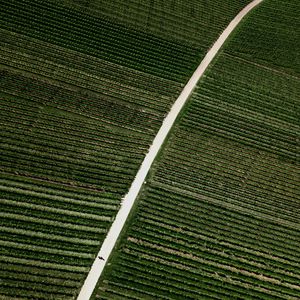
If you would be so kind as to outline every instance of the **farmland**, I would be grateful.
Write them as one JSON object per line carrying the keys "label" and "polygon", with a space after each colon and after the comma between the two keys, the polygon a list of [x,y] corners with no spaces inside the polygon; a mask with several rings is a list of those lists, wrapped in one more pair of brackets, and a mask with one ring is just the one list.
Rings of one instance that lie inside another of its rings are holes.
{"label": "farmland", "polygon": [[[173,1],[165,1],[165,7],[142,7],[137,1],[127,2],[108,2],[83,10],[84,5],[77,1],[5,0],[1,2],[0,23],[0,61],[1,169],[0,178],[1,210],[0,299],[75,299],[106,234],[120,206],[121,199],[126,193],[148,149],[166,114],[208,49],[227,24],[248,1],[222,1],[222,5],[210,4],[208,12],[203,12],[206,0],[199,7],[193,1],[190,5],[172,7]],[[125,7],[137,13],[128,15]],[[147,26],[141,22],[149,15]],[[167,21],[156,26],[158,19]],[[123,14],[116,9],[124,8]]]}
{"label": "farmland", "polygon": [[299,216],[300,212],[299,117],[300,81],[299,64],[300,24],[295,12],[300,10],[299,1],[264,1],[243,23],[238,29],[201,80],[172,131],[147,179],[147,183],[140,194],[135,209],[100,281],[94,299],[300,299],[300,229]]}
{"label": "farmland", "polygon": [[127,26],[134,27],[138,26],[139,30],[145,33],[159,37],[160,39],[175,40],[180,43],[197,47],[205,50],[211,46],[212,41],[216,40],[221,28],[224,28],[224,24],[228,24],[241,8],[245,7],[250,1],[244,0],[221,1],[217,2],[204,0],[178,1],[157,1],[145,0],[141,1],[133,0],[129,1],[121,0],[114,0],[110,1],[100,0],[78,0],[54,0],[58,3],[70,8],[80,11],[85,10],[94,16],[101,16],[115,20],[119,23]]}

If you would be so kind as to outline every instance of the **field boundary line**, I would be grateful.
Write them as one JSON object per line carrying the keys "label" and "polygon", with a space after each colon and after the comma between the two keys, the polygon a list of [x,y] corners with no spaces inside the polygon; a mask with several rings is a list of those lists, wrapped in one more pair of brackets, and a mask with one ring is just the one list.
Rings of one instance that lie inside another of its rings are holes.
{"label": "field boundary line", "polygon": [[107,261],[118,239],[124,225],[126,221],[145,180],[154,160],[181,110],[195,88],[198,82],[231,33],[245,16],[255,7],[264,0],[254,0],[243,9],[236,16],[222,33],[203,59],[175,102],[164,120],[147,153],[132,183],[128,192],[122,200],[121,207],[117,214],[115,219],[102,245],[90,270],[78,296],[77,300],[89,300],[92,295],[95,288]]}

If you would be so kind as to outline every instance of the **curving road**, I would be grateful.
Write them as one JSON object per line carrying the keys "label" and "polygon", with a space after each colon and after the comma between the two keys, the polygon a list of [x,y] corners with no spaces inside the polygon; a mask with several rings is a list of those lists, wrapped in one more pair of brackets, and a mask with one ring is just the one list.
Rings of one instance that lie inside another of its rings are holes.
{"label": "curving road", "polygon": [[90,271],[83,285],[77,300],[89,300],[100,277],[107,261],[116,243],[118,238],[144,182],[150,168],[158,152],[165,140],[179,113],[196,86],[197,83],[228,37],[239,23],[252,9],[264,0],[254,0],[241,11],[231,22],[223,32],[213,46],[208,52],[190,79],[173,105],[169,113],[165,119],[141,165],[139,170],[129,190],[129,191],[123,199],[122,204],[110,229],[92,266]]}

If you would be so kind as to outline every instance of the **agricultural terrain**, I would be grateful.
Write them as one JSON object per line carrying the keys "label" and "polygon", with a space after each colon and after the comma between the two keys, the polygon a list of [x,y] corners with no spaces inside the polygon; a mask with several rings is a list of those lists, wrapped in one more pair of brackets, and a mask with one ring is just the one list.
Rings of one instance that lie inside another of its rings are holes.
{"label": "agricultural terrain", "polygon": [[[0,165],[1,224],[0,231],[0,299],[75,299],[120,206],[121,199],[126,193],[165,116],[209,48],[234,16],[250,1],[191,1],[179,4],[175,1],[145,1],[142,6],[139,1],[118,1],[2,0],[0,6],[0,122],[1,126],[0,137],[1,156]],[[114,294],[104,296],[115,298]]]}
{"label": "agricultural terrain", "polygon": [[299,1],[266,0],[251,13],[230,39],[199,83],[161,151],[139,196],[137,205],[101,278],[94,299],[269,299],[300,299],[300,109],[300,36]]}

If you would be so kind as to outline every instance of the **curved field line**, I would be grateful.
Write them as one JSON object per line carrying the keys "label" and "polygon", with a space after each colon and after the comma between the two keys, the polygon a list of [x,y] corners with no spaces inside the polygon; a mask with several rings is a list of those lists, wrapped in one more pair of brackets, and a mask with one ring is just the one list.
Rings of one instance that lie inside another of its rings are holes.
{"label": "curved field line", "polygon": [[88,275],[82,287],[77,300],[89,300],[100,277],[107,261],[116,243],[135,201],[140,191],[151,166],[158,152],[165,140],[178,115],[189,97],[192,93],[197,83],[228,37],[243,18],[255,7],[264,0],[254,0],[241,11],[231,22],[219,37],[212,47],[208,52],[192,76],[173,105],[170,111],[164,120],[163,123],[146,155],[128,192],[123,199],[122,204],[110,229],[92,266]]}

